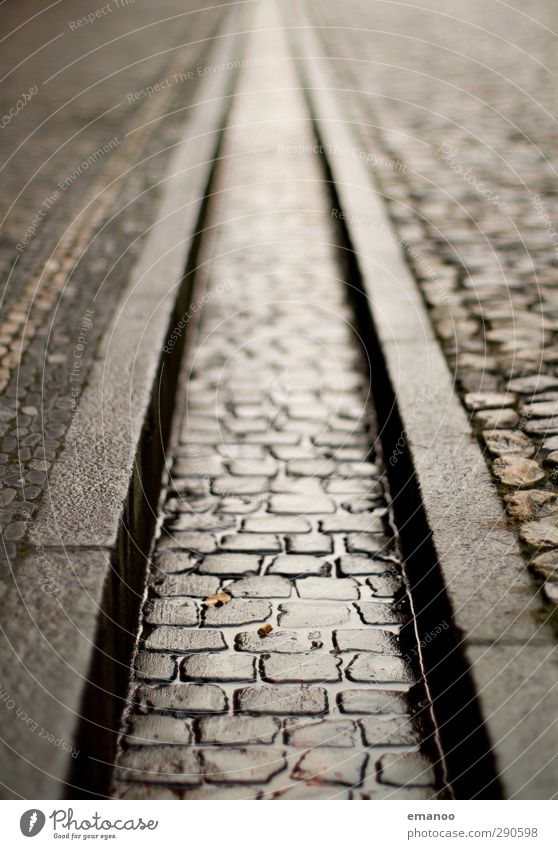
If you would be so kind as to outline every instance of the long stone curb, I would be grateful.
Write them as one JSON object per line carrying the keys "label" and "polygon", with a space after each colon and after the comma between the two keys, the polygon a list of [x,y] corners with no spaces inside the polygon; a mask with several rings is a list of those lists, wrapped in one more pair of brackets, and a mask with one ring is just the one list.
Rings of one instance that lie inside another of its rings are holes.
{"label": "long stone curb", "polygon": [[[468,667],[503,795],[507,798],[548,798],[558,783],[558,762],[553,724],[558,713],[558,689],[556,685],[557,644],[549,627],[540,621],[537,603],[514,530],[507,525],[505,512],[463,408],[453,390],[452,378],[394,228],[391,224],[379,189],[374,183],[362,149],[350,118],[344,110],[329,71],[324,49],[299,5],[292,34],[313,116],[338,202],[331,215],[341,218],[354,253],[376,335],[402,423],[400,444],[410,457],[441,574],[461,652]],[[398,453],[385,458],[396,466]],[[416,574],[410,583],[420,584],[421,576]]]}
{"label": "long stone curb", "polygon": [[[7,694],[0,708],[10,714],[4,717],[0,755],[3,796],[38,799],[80,795],[78,788],[64,788],[75,770],[84,702],[91,701],[88,689],[97,647],[104,639],[100,631],[112,628],[109,580],[128,581],[118,570],[125,569],[119,538],[139,465],[146,422],[151,420],[151,440],[162,441],[153,422],[153,398],[157,399],[162,354],[175,324],[182,279],[196,241],[196,231],[232,89],[232,74],[216,72],[203,77],[196,92],[196,102],[187,110],[182,140],[171,156],[155,220],[145,240],[122,303],[102,341],[65,441],[63,452],[54,465],[46,494],[32,527],[29,555],[14,568],[14,579],[0,602],[2,633],[0,641],[0,695]],[[235,58],[236,36],[226,34],[223,25],[213,42],[207,64],[216,67]],[[100,740],[111,726],[101,686],[93,696],[92,714],[97,717]],[[99,661],[108,667],[115,659],[107,655]],[[140,594],[142,577],[132,577]],[[88,754],[84,769],[93,768]]]}

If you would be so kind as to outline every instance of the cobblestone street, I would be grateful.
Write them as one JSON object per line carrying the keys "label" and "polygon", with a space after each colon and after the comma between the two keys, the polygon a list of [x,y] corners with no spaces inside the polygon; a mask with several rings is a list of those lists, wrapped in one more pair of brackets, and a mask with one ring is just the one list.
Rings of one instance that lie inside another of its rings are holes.
{"label": "cobblestone street", "polygon": [[[407,801],[438,811],[459,800],[555,800],[557,791],[558,424],[556,102],[558,9],[544,0],[523,11],[500,2],[434,0],[432,8],[387,1],[252,0],[214,5],[138,0],[41,4],[26,0],[1,9],[5,47],[0,124],[1,221],[0,378],[0,795],[7,800],[89,800],[130,809],[136,802],[245,800]],[[33,836],[38,813],[30,809],[19,822],[23,836]]]}
{"label": "cobblestone street", "polygon": [[[327,214],[327,202],[316,161],[285,156],[284,149],[313,144],[284,37],[270,35],[262,48],[273,60],[268,69],[243,72],[222,157],[208,229],[208,251],[202,262],[205,290],[194,295],[205,303],[181,381],[184,401],[168,461],[170,471],[161,529],[153,564],[131,699],[135,705],[126,717],[125,749],[118,761],[118,796],[126,798],[230,798],[347,798],[431,798],[439,785],[434,769],[438,759],[433,741],[422,756],[418,749],[429,723],[422,693],[417,692],[412,637],[405,650],[399,632],[410,616],[389,511],[381,458],[375,454],[364,360],[335,255],[336,234]],[[270,98],[279,76],[283,91]],[[161,750],[152,744],[176,744]],[[247,138],[244,126],[255,128]]]}

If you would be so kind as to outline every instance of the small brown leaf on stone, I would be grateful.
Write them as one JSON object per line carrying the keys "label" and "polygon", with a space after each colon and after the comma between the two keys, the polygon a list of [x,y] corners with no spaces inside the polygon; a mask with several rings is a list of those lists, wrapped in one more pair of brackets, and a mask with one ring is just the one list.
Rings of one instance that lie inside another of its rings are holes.
{"label": "small brown leaf on stone", "polygon": [[217,592],[207,597],[204,601],[204,605],[207,607],[212,607],[216,606],[219,607],[227,603],[231,600],[231,596],[224,592]]}
{"label": "small brown leaf on stone", "polygon": [[273,628],[271,624],[266,624],[259,628],[257,632],[260,637],[265,637],[271,632]]}

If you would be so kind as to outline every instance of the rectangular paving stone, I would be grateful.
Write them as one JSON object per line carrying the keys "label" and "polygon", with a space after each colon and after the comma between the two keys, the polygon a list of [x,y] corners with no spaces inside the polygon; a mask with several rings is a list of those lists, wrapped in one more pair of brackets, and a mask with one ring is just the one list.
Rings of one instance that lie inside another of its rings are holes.
{"label": "rectangular paving stone", "polygon": [[269,479],[261,477],[222,476],[214,480],[211,489],[214,494],[223,496],[236,495],[256,495],[266,493],[269,489]]}
{"label": "rectangular paving stone", "polygon": [[[343,577],[360,576],[379,575],[391,572],[396,567],[392,563],[370,557],[365,554],[352,554],[341,556],[338,561],[338,569],[339,575]],[[375,548],[373,553],[378,553]]]}
{"label": "rectangular paving stone", "polygon": [[257,534],[305,534],[311,532],[311,525],[309,521],[303,517],[291,516],[265,516],[261,517],[251,517],[244,519],[242,527],[245,532]]}
{"label": "rectangular paving stone", "polygon": [[352,579],[318,578],[309,577],[296,581],[296,588],[299,596],[303,599],[356,600],[359,598],[359,590],[357,582]]}
{"label": "rectangular paving stone", "polygon": [[144,645],[146,650],[154,650],[185,653],[200,651],[218,651],[228,648],[222,632],[215,630],[189,629],[173,626],[162,626],[155,629],[145,640]]}
{"label": "rectangular paving stone", "polygon": [[253,717],[246,715],[224,715],[216,717],[205,717],[196,721],[196,738],[199,743],[217,745],[236,745],[273,744],[281,731],[281,721],[274,717],[260,716]]}
{"label": "rectangular paving stone", "polygon": [[217,542],[215,536],[204,532],[174,531],[174,522],[166,530],[166,536],[159,541],[158,547],[160,551],[179,549],[182,554],[190,554],[192,555],[213,553],[217,548]]}
{"label": "rectangular paving stone", "polygon": [[256,658],[251,656],[238,653],[220,652],[205,654],[201,653],[185,657],[181,664],[181,678],[185,680],[203,681],[228,682],[256,681]]}
{"label": "rectangular paving stone", "polygon": [[176,661],[167,655],[162,653],[148,652],[140,651],[136,657],[134,663],[134,670],[136,677],[146,680],[159,681],[169,681],[175,677],[176,673]]}
{"label": "rectangular paving stone", "polygon": [[333,638],[335,647],[342,651],[367,651],[376,653],[396,655],[400,653],[398,638],[392,633],[388,631],[375,628],[363,628],[359,629],[341,629],[334,631]]}
{"label": "rectangular paving stone", "polygon": [[329,627],[347,622],[351,614],[351,609],[345,604],[324,602],[312,604],[297,602],[279,604],[278,624],[282,627],[286,628]]}
{"label": "rectangular paving stone", "polygon": [[287,682],[333,682],[341,680],[340,666],[343,660],[331,654],[315,652],[307,652],[294,655],[286,654],[264,655],[261,660],[262,680],[277,684]]}
{"label": "rectangular paving stone", "polygon": [[392,686],[397,682],[404,684],[412,683],[414,679],[412,672],[402,658],[386,655],[368,653],[356,655],[346,668],[346,676],[351,681],[373,683],[388,683]]}
{"label": "rectangular paving stone", "polygon": [[400,692],[368,688],[366,689],[351,689],[340,692],[337,696],[337,702],[341,713],[360,714],[403,714],[409,711],[408,701]]}
{"label": "rectangular paving stone", "polygon": [[401,606],[387,603],[375,602],[365,602],[361,601],[355,605],[363,622],[369,625],[380,625],[397,624],[403,622],[403,611]]}
{"label": "rectangular paving stone", "polygon": [[200,762],[194,751],[188,748],[179,748],[173,749],[173,755],[170,759],[165,748],[157,749],[149,746],[145,748],[135,748],[121,753],[116,771],[116,780],[127,781],[185,785],[191,786],[201,784],[201,773]]}
{"label": "rectangular paving stone", "polygon": [[234,581],[225,586],[226,592],[230,595],[234,597],[271,598],[287,598],[291,596],[292,590],[292,584],[283,577],[277,576],[263,575],[265,576],[249,577]]}
{"label": "rectangular paving stone", "polygon": [[359,784],[362,778],[367,759],[366,753],[361,751],[355,752],[345,749],[323,748],[314,748],[304,754],[296,763],[291,773],[292,779],[323,784],[338,784],[353,787]]}
{"label": "rectangular paving stone", "polygon": [[219,587],[219,580],[215,577],[196,575],[198,574],[185,574],[183,575],[175,575],[163,578],[159,577],[152,580],[151,585],[153,589],[159,596],[170,597],[176,597],[181,596],[188,597],[204,598],[215,593]]}
{"label": "rectangular paving stone", "polygon": [[173,683],[165,686],[150,687],[143,685],[138,687],[134,695],[134,702],[145,707],[162,712],[194,714],[213,713],[222,713],[228,709],[228,700],[223,690],[218,686],[211,684]]}
{"label": "rectangular paving stone", "polygon": [[349,534],[346,541],[347,551],[351,554],[368,554],[373,556],[381,553],[388,554],[393,541],[385,536],[363,533],[357,534]]}
{"label": "rectangular paving stone", "polygon": [[286,726],[286,740],[289,745],[309,749],[317,747],[352,748],[358,740],[358,733],[354,721],[341,718],[324,720],[312,721],[285,720]]}
{"label": "rectangular paving stone", "polygon": [[136,714],[131,716],[130,723],[125,736],[126,746],[186,745],[192,742],[193,736],[189,723],[185,720],[166,715],[155,714],[143,715]]}
{"label": "rectangular paving stone", "polygon": [[235,637],[235,647],[237,651],[245,651],[257,653],[262,652],[266,653],[270,652],[291,653],[305,652],[319,648],[323,645],[319,632],[303,632],[287,630],[273,630],[265,636],[261,636],[258,631],[240,632]]}
{"label": "rectangular paving stone", "polygon": [[262,600],[254,600],[238,598],[234,598],[221,606],[217,606],[206,608],[204,612],[204,626],[236,626],[253,622],[262,622],[266,620],[271,616],[272,610],[270,602]]}
{"label": "rectangular paving stone", "polygon": [[220,542],[219,547],[221,551],[230,552],[258,552],[261,554],[272,554],[281,552],[281,546],[277,537],[270,534],[237,533],[225,535]]}
{"label": "rectangular paving stone", "polygon": [[382,515],[366,513],[350,514],[345,514],[341,513],[335,516],[323,518],[320,522],[320,530],[324,533],[362,533],[383,535],[385,532],[384,520]]}
{"label": "rectangular paving stone", "polygon": [[322,558],[311,555],[283,554],[276,557],[267,570],[267,574],[272,575],[277,574],[296,578],[303,575],[324,576],[331,575],[332,565]]}
{"label": "rectangular paving stone", "polygon": [[259,686],[245,688],[235,691],[234,699],[236,709],[243,712],[258,714],[281,715],[319,715],[325,713],[327,709],[327,699],[326,690],[321,687],[310,687],[303,685],[272,685],[264,684]]}
{"label": "rectangular paving stone", "polygon": [[435,783],[435,773],[431,762],[418,752],[405,753],[404,752],[382,754],[378,762],[380,783],[402,787],[432,787]]}
{"label": "rectangular paving stone", "polygon": [[240,575],[258,574],[261,562],[261,557],[257,555],[237,553],[224,553],[224,554],[206,556],[199,567],[200,574],[207,574],[234,577]]}
{"label": "rectangular paving stone", "polygon": [[336,506],[334,501],[326,496],[316,497],[300,495],[286,494],[277,494],[270,497],[269,512],[276,514],[315,515],[333,513],[336,511]]}
{"label": "rectangular paving stone", "polygon": [[326,478],[333,474],[336,466],[335,462],[327,459],[297,459],[289,462],[287,466],[287,473],[292,476],[304,476],[322,478]]}
{"label": "rectangular paving stone", "polygon": [[172,531],[195,531],[212,532],[229,530],[235,527],[236,522],[233,518],[216,513],[196,512],[193,505],[191,513],[184,513],[174,520],[172,526]]}
{"label": "rectangular paving stone", "polygon": [[408,717],[393,717],[377,715],[364,718],[359,721],[362,731],[365,745],[373,747],[388,746],[416,746],[419,742],[417,734]]}
{"label": "rectangular paving stone", "polygon": [[194,626],[198,624],[199,618],[197,607],[194,601],[189,599],[172,598],[164,599],[161,598],[148,601],[144,609],[144,618],[146,623],[154,625],[173,625]]}
{"label": "rectangular paving stone", "polygon": [[158,552],[153,565],[156,573],[160,573],[171,574],[187,572],[195,568],[198,559],[188,552],[184,551],[165,551],[161,553]]}
{"label": "rectangular paving stone", "polygon": [[212,783],[257,784],[270,781],[271,778],[284,770],[286,766],[285,752],[279,749],[269,748],[260,750],[254,748],[246,749],[239,749],[228,748],[224,749],[207,749],[201,750],[204,777],[207,782]]}
{"label": "rectangular paving stone", "polygon": [[309,533],[305,534],[292,534],[286,537],[286,548],[289,553],[315,555],[325,555],[333,553],[333,541],[331,537],[318,533]]}

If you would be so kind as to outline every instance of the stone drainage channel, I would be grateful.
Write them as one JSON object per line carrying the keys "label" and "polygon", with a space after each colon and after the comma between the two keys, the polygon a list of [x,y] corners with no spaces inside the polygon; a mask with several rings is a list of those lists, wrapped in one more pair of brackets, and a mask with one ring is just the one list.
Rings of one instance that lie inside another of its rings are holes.
{"label": "stone drainage channel", "polygon": [[423,799],[498,795],[472,692],[460,656],[405,446],[400,444],[398,463],[385,463],[402,431],[353,257],[338,218],[331,213],[335,198],[287,43],[272,6],[261,5],[246,51],[268,59],[242,68],[213,174],[189,308],[169,336],[169,349],[186,336],[147,581],[110,786],[90,790],[118,798]]}

